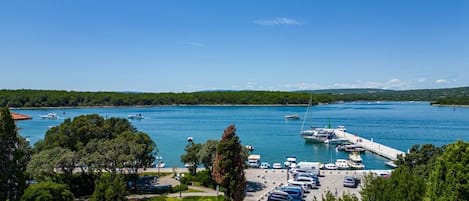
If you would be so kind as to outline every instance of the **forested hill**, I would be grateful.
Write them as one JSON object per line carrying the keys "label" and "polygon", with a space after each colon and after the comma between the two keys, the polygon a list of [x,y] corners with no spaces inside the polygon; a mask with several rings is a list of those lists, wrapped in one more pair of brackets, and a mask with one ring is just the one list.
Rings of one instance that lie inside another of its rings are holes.
{"label": "forested hill", "polygon": [[[182,93],[142,93],[102,92],[87,92],[65,91],[43,90],[24,90],[0,90],[0,106],[19,107],[68,107],[91,106],[126,106],[149,105],[190,105],[215,104],[219,105],[228,104],[244,105],[255,104],[265,105],[272,104],[288,105],[289,104],[307,104],[310,98],[310,94],[304,93],[281,92],[259,91],[222,91],[204,92]],[[329,103],[334,101],[333,96],[326,94],[317,94],[313,96],[313,103]]]}
{"label": "forested hill", "polygon": [[369,90],[362,93],[351,94],[347,93],[342,93],[338,90],[334,95],[335,100],[350,101],[362,100],[369,101],[429,101],[433,104],[458,105],[469,105],[469,87],[461,87],[459,88],[431,89],[408,90],[396,91],[387,91]]}
{"label": "forested hill", "polygon": [[409,90],[399,91],[375,89],[346,89],[291,92],[259,91],[215,91],[184,93],[148,93],[100,92],[84,92],[52,90],[30,90],[26,89],[16,90],[0,90],[0,107],[8,106],[11,107],[68,107],[91,106],[123,106],[152,105],[208,105],[210,104],[221,105],[225,104],[230,105],[248,105],[253,104],[266,105],[273,104],[278,105],[307,104],[312,93],[313,100],[313,104],[322,103],[329,103],[339,101],[429,101],[435,104],[456,105],[469,105],[469,87],[463,87],[461,88],[437,89]]}

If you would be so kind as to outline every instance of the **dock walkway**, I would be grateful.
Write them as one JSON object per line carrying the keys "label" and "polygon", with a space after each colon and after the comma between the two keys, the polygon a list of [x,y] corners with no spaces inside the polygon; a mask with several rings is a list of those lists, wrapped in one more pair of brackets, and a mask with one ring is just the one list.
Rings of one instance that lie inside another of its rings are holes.
{"label": "dock walkway", "polygon": [[355,135],[336,129],[335,132],[336,136],[347,139],[350,142],[360,146],[371,152],[393,161],[397,159],[398,154],[405,155],[405,153],[396,149],[387,146]]}

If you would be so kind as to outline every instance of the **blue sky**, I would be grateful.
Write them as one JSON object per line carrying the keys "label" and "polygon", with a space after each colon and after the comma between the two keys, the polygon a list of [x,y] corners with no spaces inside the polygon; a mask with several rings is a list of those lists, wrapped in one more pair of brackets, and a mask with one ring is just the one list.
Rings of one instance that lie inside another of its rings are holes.
{"label": "blue sky", "polygon": [[32,1],[19,0],[15,1],[0,1],[0,89],[51,89],[89,91],[107,91],[184,92],[219,89],[232,90],[290,90],[367,87],[393,89],[413,89],[469,86],[469,1],[463,0],[440,1],[384,0],[307,0],[262,0],[214,1],[198,0],[168,1],[150,0],[127,1],[67,0],[50,0]]}

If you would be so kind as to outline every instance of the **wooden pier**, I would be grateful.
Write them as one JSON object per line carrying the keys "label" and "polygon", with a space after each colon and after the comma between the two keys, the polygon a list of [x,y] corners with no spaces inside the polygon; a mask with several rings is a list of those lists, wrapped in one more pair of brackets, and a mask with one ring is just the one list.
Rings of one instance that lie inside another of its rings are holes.
{"label": "wooden pier", "polygon": [[353,143],[362,147],[371,152],[390,160],[396,160],[398,155],[400,154],[405,156],[405,152],[403,152],[385,145],[366,139],[353,134],[348,133],[337,129],[335,129],[335,133],[337,137],[343,138]]}

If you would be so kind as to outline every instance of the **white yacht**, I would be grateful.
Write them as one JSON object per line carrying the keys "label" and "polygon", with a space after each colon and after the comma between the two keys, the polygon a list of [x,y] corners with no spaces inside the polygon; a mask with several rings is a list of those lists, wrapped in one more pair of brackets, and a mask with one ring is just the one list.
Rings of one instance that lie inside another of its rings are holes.
{"label": "white yacht", "polygon": [[303,138],[308,142],[319,143],[323,143],[327,140],[331,140],[336,138],[335,135],[334,131],[333,129],[323,128],[311,128],[313,129],[304,130],[300,133]]}

